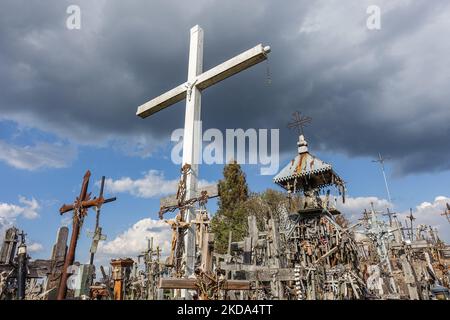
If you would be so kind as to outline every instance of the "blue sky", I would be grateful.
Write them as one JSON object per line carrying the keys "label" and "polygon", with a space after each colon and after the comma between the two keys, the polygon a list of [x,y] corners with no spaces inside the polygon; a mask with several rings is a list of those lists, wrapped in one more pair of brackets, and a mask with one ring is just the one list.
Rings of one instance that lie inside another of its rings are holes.
{"label": "blue sky", "polygon": [[[371,161],[380,153],[389,158],[386,168],[395,210],[403,217],[412,206],[418,222],[439,227],[443,239],[450,241],[450,224],[441,216],[446,202],[450,202],[450,151],[448,139],[450,135],[450,77],[450,44],[441,31],[450,29],[448,1],[423,2],[378,0],[381,11],[381,30],[372,31],[366,27],[368,0],[287,1],[282,7],[273,1],[197,1],[195,5],[166,0],[100,1],[76,0],[81,10],[82,23],[80,31],[66,29],[67,8],[73,1],[59,0],[35,1],[3,0],[0,7],[0,174],[2,182],[0,197],[0,229],[15,225],[28,233],[33,258],[48,258],[59,225],[70,223],[70,216],[59,217],[58,209],[62,204],[72,202],[78,194],[85,170],[92,171],[90,190],[97,195],[100,176],[107,176],[107,196],[117,196],[118,200],[102,208],[101,224],[109,239],[99,247],[99,262],[117,256],[136,256],[145,246],[147,236],[154,236],[165,250],[169,247],[170,235],[164,222],[158,220],[159,198],[175,190],[180,168],[170,161],[170,133],[184,124],[184,103],[179,103],[145,120],[135,117],[136,108],[143,103],[186,81],[190,27],[200,24],[205,31],[204,70],[208,69],[259,43],[272,46],[269,60],[206,90],[202,97],[203,129],[280,129],[280,168],[296,154],[297,135],[285,127],[296,110],[314,119],[305,131],[311,152],[332,165],[347,183],[349,199],[342,210],[352,220],[373,201],[379,210],[386,208],[386,193],[380,167]],[[259,176],[259,166],[244,165],[251,191],[259,191],[276,187],[269,176]],[[94,213],[90,212],[82,230],[77,258],[86,262],[90,244],[86,231],[93,228]],[[206,183],[221,179],[223,165],[201,165],[200,176]]]}

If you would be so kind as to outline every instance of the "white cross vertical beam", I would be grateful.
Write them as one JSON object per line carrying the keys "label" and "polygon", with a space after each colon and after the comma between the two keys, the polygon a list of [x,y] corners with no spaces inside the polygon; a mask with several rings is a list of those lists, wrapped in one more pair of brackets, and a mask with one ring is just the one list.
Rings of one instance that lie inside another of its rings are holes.
{"label": "white cross vertical beam", "polygon": [[[190,42],[189,63],[187,84],[187,90],[184,133],[183,142],[183,164],[191,164],[191,171],[186,180],[186,199],[190,199],[195,197],[197,193],[198,166],[200,153],[201,139],[201,130],[200,126],[201,110],[201,92],[195,85],[196,80],[203,70],[203,30],[197,25],[191,29]],[[188,229],[184,239],[185,247],[186,275],[189,276],[194,273],[195,253],[195,224]],[[186,212],[186,221],[188,222],[195,219],[195,213],[193,208],[189,208]]]}

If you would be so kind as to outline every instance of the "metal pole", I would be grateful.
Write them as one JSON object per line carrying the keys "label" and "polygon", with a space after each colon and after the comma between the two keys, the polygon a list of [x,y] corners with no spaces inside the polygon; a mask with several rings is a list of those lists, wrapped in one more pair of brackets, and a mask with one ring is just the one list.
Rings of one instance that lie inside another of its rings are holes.
{"label": "metal pole", "polygon": [[389,189],[385,172],[384,163],[384,159],[379,152],[379,158],[376,160],[372,160],[372,162],[376,162],[380,163],[384,180],[387,193],[388,199],[390,206],[392,203],[392,201]]}

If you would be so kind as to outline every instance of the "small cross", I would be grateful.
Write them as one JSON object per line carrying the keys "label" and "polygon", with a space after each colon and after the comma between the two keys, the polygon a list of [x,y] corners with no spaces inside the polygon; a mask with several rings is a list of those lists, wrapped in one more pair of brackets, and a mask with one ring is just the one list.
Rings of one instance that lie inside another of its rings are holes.
{"label": "small cross", "polygon": [[387,209],[387,213],[382,215],[384,216],[388,216],[390,225],[392,228],[392,219],[393,215],[395,218],[396,214],[395,213],[390,211],[388,207]]}
{"label": "small cross", "polygon": [[288,123],[288,128],[291,129],[295,128],[298,130],[299,134],[303,135],[304,133],[304,127],[311,123],[312,119],[311,117],[307,117],[301,116],[301,113],[297,111],[292,114],[293,122]]}

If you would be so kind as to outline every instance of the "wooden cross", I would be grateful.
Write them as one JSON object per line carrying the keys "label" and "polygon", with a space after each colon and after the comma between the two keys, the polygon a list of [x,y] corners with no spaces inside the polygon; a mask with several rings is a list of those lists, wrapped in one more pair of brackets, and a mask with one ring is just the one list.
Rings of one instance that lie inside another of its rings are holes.
{"label": "wooden cross", "polygon": [[291,129],[296,128],[298,131],[299,135],[304,135],[304,127],[311,123],[312,119],[311,117],[307,117],[301,116],[301,113],[297,111],[292,114],[293,120],[293,122],[289,123],[288,124],[288,128]]}
{"label": "wooden cross", "polygon": [[17,244],[18,242],[18,235],[19,231],[17,228],[13,227],[6,230],[5,235],[2,246],[0,252],[0,265],[12,265],[15,256]]}
{"label": "wooden cross", "polygon": [[51,267],[48,271],[47,280],[45,291],[48,292],[48,300],[55,300],[56,298],[57,291],[59,287],[62,274],[63,267],[65,260],[67,249],[67,243],[69,230],[66,226],[59,228],[57,233],[56,242],[53,247],[51,259]]}
{"label": "wooden cross", "polygon": [[[201,95],[203,90],[215,84],[267,59],[267,55],[270,51],[270,47],[264,46],[260,44],[203,73],[203,30],[197,25],[192,28],[190,32],[190,41],[189,64],[187,81],[171,90],[138,107],[137,114],[140,118],[145,118],[186,98],[184,134],[183,141],[183,158],[182,163],[191,165],[192,170],[187,179],[186,184],[186,199],[191,199],[196,197],[197,190],[198,166],[200,154],[201,138],[201,130],[200,126],[201,114]],[[195,236],[194,231],[191,227],[185,236],[186,267],[188,275],[192,275],[194,271],[195,255]],[[188,222],[193,219],[195,214],[190,207],[186,221]]]}
{"label": "wooden cross", "polygon": [[[47,278],[45,289],[43,296],[47,296],[48,299],[53,300],[56,296],[56,290],[58,286],[67,246],[67,241],[68,227],[62,227],[58,230],[58,234],[56,242],[54,246],[51,259],[47,260],[39,259],[27,261],[27,279]],[[16,277],[16,266],[13,264],[4,264],[0,263],[0,273],[5,271],[11,274],[7,277]],[[9,246],[11,238],[11,233],[14,233],[14,239],[16,239],[18,231],[15,227],[7,230],[5,237],[6,242],[3,247],[5,248],[5,245]],[[9,252],[14,256],[16,255],[16,251],[15,247],[11,252],[9,249],[4,252]]]}
{"label": "wooden cross", "polygon": [[141,252],[141,255],[138,255],[138,262],[139,262],[141,257],[143,257],[145,263],[149,263],[152,261],[153,253],[153,237],[149,238],[151,239],[147,239],[147,248],[145,251]]}
{"label": "wooden cross", "polygon": [[88,186],[91,173],[88,169],[83,179],[80,195],[76,198],[74,203],[69,205],[64,204],[59,210],[61,215],[69,211],[73,211],[73,218],[72,231],[70,243],[63,268],[63,271],[58,291],[57,299],[61,300],[65,299],[67,288],[67,280],[69,276],[67,270],[69,266],[73,265],[74,262],[76,249],[82,223],[86,215],[89,208],[94,207],[100,208],[104,203],[108,203],[116,200],[116,198],[104,199],[102,195],[98,198],[90,199],[90,193],[88,193]]}
{"label": "wooden cross", "polygon": [[367,223],[370,219],[369,214],[366,209],[365,209],[363,213],[363,217],[357,220],[362,221],[365,223]]}
{"label": "wooden cross", "polygon": [[[160,207],[159,216],[162,220],[164,214],[178,209],[179,212],[174,220],[165,220],[171,227],[173,232],[172,237],[172,242],[171,253],[169,257],[168,265],[173,266],[176,276],[181,276],[181,270],[184,240],[186,231],[195,224],[186,221],[185,216],[185,211],[191,209],[194,204],[198,202],[200,207],[206,210],[206,204],[209,198],[217,197],[219,195],[217,185],[212,185],[197,191],[196,197],[186,200],[186,183],[188,175],[191,171],[191,167],[189,164],[185,164],[181,170],[181,177],[178,185],[178,189],[176,195],[171,195],[160,200]],[[194,252],[185,252],[187,256],[193,255],[195,258],[196,251],[195,242],[202,244],[198,240],[198,232],[196,239],[194,239]]]}
{"label": "wooden cross", "polygon": [[392,227],[392,217],[395,216],[395,213],[390,211],[389,207],[388,209],[387,207],[387,213],[385,214],[381,214],[384,216],[388,216],[389,220],[390,227]]}

